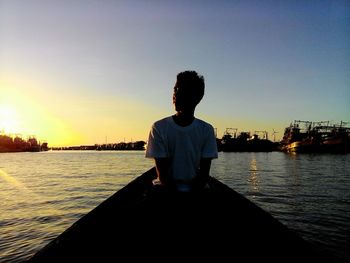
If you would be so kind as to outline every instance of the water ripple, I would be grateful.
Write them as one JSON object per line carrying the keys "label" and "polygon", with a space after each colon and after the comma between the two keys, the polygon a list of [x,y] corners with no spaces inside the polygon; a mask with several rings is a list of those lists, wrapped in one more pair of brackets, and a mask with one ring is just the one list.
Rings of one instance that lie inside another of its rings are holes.
{"label": "water ripple", "polygon": [[[0,262],[21,262],[37,251],[88,212],[140,174],[153,166],[153,161],[144,158],[144,152],[58,152],[5,154],[1,154],[1,169],[18,184],[0,183]],[[283,223],[311,242],[334,253],[339,262],[350,262],[350,205],[350,155],[297,155],[293,156],[276,152],[270,153],[220,153],[218,158],[212,162],[211,175],[220,180],[258,205],[269,212]]]}

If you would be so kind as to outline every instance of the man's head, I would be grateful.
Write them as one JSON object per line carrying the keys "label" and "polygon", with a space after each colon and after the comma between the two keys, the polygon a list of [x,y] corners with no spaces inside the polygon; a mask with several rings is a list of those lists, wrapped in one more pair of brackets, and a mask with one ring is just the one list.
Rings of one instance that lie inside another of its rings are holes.
{"label": "man's head", "polygon": [[175,106],[176,111],[193,111],[199,102],[200,102],[204,95],[205,84],[204,81],[204,76],[200,75],[195,71],[183,71],[178,74],[176,83],[174,89],[173,98],[173,102]]}

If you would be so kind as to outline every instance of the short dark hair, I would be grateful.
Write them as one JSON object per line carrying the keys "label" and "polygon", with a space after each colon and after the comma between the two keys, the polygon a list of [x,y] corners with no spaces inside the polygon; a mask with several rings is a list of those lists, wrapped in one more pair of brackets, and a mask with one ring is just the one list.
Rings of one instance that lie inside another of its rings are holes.
{"label": "short dark hair", "polygon": [[200,102],[204,95],[205,88],[205,84],[204,77],[196,72],[197,71],[192,71],[189,70],[178,73],[177,76],[176,86],[179,86],[187,90],[189,90],[194,91],[197,99],[197,104]]}

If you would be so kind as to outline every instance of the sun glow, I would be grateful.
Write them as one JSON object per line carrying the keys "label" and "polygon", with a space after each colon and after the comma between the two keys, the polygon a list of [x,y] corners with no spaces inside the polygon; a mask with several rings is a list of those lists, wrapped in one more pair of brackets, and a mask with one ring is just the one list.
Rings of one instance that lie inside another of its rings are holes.
{"label": "sun glow", "polygon": [[70,145],[75,140],[79,139],[80,135],[72,129],[71,125],[63,118],[56,113],[52,108],[49,101],[42,97],[40,97],[29,81],[25,84],[12,81],[5,81],[0,78],[0,133],[3,133],[13,135],[18,135],[24,138],[31,136],[35,136],[40,142],[47,142],[51,146],[62,146]]}
{"label": "sun glow", "polygon": [[18,115],[15,109],[7,105],[1,105],[0,103],[0,131],[7,133],[15,133],[17,132],[19,127],[18,128],[19,120]]}

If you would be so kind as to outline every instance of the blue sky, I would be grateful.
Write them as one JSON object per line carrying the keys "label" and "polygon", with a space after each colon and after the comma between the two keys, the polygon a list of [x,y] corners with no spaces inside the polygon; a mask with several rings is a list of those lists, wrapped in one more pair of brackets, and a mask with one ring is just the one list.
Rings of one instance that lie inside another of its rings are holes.
{"label": "blue sky", "polygon": [[136,139],[146,140],[152,121],[174,113],[171,98],[173,86],[178,72],[189,69],[195,70],[204,75],[206,82],[206,94],[196,111],[196,116],[214,124],[220,138],[226,128],[236,128],[240,131],[267,130],[270,134],[273,129],[279,132],[276,136],[281,137],[286,126],[295,119],[317,121],[329,120],[335,122],[350,121],[350,1],[78,1],[8,1],[0,0],[0,91],[3,95],[0,103],[14,109],[16,121],[11,127],[24,134],[33,133],[45,138],[54,145],[103,143],[106,139],[113,141]]}

